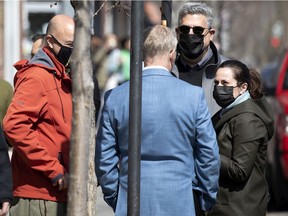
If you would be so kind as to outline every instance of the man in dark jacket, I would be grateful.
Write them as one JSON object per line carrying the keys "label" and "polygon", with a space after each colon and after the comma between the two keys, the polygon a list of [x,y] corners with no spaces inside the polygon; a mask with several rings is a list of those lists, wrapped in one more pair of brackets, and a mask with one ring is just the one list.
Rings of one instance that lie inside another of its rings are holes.
{"label": "man in dark jacket", "polygon": [[0,127],[0,216],[4,216],[8,213],[11,201],[12,201],[12,174],[10,161],[8,153],[7,146],[3,133],[1,124]]}
{"label": "man in dark jacket", "polygon": [[203,88],[210,113],[212,117],[216,112],[220,110],[220,107],[216,104],[212,94],[213,90],[215,73],[218,67],[223,61],[227,59],[219,54],[215,45],[212,41],[216,30],[212,28],[213,20],[213,16],[212,9],[203,3],[196,3],[188,2],[180,9],[178,19],[178,26],[175,30],[177,35],[178,42],[177,49],[179,56],[175,63],[176,67],[174,67],[173,72],[179,78],[189,83]]}
{"label": "man in dark jacket", "polygon": [[[204,3],[187,2],[180,10],[178,16],[178,27],[175,28],[178,41],[177,47],[178,57],[175,63],[175,66],[172,71],[174,75],[189,83],[203,88],[211,117],[217,112],[220,108],[213,98],[214,79],[217,68],[226,58],[220,55],[214,43],[212,42],[215,32],[212,26],[213,22],[213,16],[212,9]],[[195,210],[197,216],[204,216],[203,207],[202,208],[198,202],[196,197],[200,197],[201,192],[194,190],[195,201]],[[197,187],[193,184],[193,188]]]}

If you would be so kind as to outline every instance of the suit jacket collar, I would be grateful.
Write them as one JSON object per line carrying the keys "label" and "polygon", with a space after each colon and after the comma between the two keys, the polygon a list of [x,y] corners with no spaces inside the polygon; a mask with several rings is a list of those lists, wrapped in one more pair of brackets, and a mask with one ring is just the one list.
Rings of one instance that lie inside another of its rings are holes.
{"label": "suit jacket collar", "polygon": [[171,72],[166,69],[167,68],[157,66],[153,67],[152,66],[150,67],[145,67],[142,72],[142,76],[149,76],[153,75],[164,76],[171,76],[175,77],[171,74]]}

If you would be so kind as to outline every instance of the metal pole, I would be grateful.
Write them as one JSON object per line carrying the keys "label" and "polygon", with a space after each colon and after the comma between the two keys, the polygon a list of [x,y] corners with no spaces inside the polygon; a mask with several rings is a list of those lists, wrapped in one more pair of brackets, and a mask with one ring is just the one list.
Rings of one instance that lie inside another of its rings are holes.
{"label": "metal pole", "polygon": [[130,83],[129,116],[129,139],[128,162],[128,204],[127,208],[128,216],[140,216],[140,172],[141,150],[141,123],[142,101],[142,54],[143,32],[143,19],[144,15],[143,8],[143,1],[132,1],[131,18],[131,50],[130,73]]}
{"label": "metal pole", "polygon": [[172,2],[171,0],[169,1],[162,1],[161,12],[162,12],[161,15],[161,25],[168,27],[171,27],[171,23],[172,11]]}

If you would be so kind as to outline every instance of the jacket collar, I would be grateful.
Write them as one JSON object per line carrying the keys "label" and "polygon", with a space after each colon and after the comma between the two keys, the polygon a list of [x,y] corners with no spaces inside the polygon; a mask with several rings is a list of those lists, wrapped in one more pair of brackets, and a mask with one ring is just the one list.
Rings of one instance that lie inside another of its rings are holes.
{"label": "jacket collar", "polygon": [[228,107],[227,105],[227,109],[232,108],[237,105],[251,98],[250,94],[248,90],[245,90],[247,91],[243,94],[238,96],[233,103],[231,103]]}
{"label": "jacket collar", "polygon": [[228,110],[224,113],[223,114],[219,120],[219,115],[221,112],[221,110],[213,116],[212,121],[214,117],[214,120],[217,122],[213,122],[214,127],[217,134],[224,124],[234,117],[242,113],[253,113],[261,119],[267,129],[268,134],[268,138],[271,139],[274,133],[274,120],[270,110],[268,101],[266,100],[265,96],[260,97],[262,98],[253,99],[251,98],[243,102]]}
{"label": "jacket collar", "polygon": [[43,50],[49,57],[52,61],[56,69],[55,71],[57,76],[62,77],[64,77],[65,73],[65,68],[59,61],[54,54],[55,53],[52,53],[49,49],[45,47],[44,49],[43,47]]}
{"label": "jacket collar", "polygon": [[210,48],[213,54],[215,61],[216,62],[212,63],[208,64],[208,65],[205,70],[206,78],[211,79],[213,79],[215,77],[215,73],[218,67],[221,63],[221,58],[219,53],[214,43],[211,40],[210,44]]}
{"label": "jacket collar", "polygon": [[166,76],[173,76],[174,78],[174,75],[164,67],[160,66],[151,66],[147,67],[144,67],[142,72],[142,76],[149,76],[153,75]]}
{"label": "jacket collar", "polygon": [[43,47],[45,48],[40,49],[35,55],[29,62],[28,64],[31,65],[36,65],[45,68],[53,73],[57,76],[60,77],[64,77],[65,73],[65,68],[58,60],[52,51],[50,51],[47,47]]}
{"label": "jacket collar", "polygon": [[217,123],[215,124],[215,128],[216,132],[219,128],[223,127],[221,126],[235,116],[239,115],[240,113],[251,112],[251,110],[248,110],[246,104],[252,103],[250,98],[242,103],[232,108],[225,110],[225,112],[224,113],[222,108],[216,115],[221,115],[221,117]]}

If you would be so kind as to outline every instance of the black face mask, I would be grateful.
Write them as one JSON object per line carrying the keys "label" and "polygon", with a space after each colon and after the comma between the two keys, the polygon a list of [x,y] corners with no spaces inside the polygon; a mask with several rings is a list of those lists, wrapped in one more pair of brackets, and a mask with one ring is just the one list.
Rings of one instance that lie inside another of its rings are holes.
{"label": "black face mask", "polygon": [[72,52],[73,48],[68,47],[61,45],[61,48],[57,56],[58,60],[66,67]]}
{"label": "black face mask", "polygon": [[236,87],[230,86],[220,86],[214,85],[213,96],[213,97],[218,105],[223,108],[227,107],[228,106],[235,101],[235,99],[233,95],[233,89]]}
{"label": "black face mask", "polygon": [[179,55],[183,55],[186,57],[190,59],[195,59],[199,57],[203,52],[204,51],[203,47],[204,45],[203,38],[204,40],[204,35],[186,34],[180,34],[180,37],[177,46],[177,51],[181,54]]}
{"label": "black face mask", "polygon": [[58,54],[56,55],[58,60],[60,61],[60,63],[66,67],[68,66],[68,62],[72,52],[73,48],[62,45],[56,38],[56,37],[51,34],[51,36],[60,47],[61,47]]}

